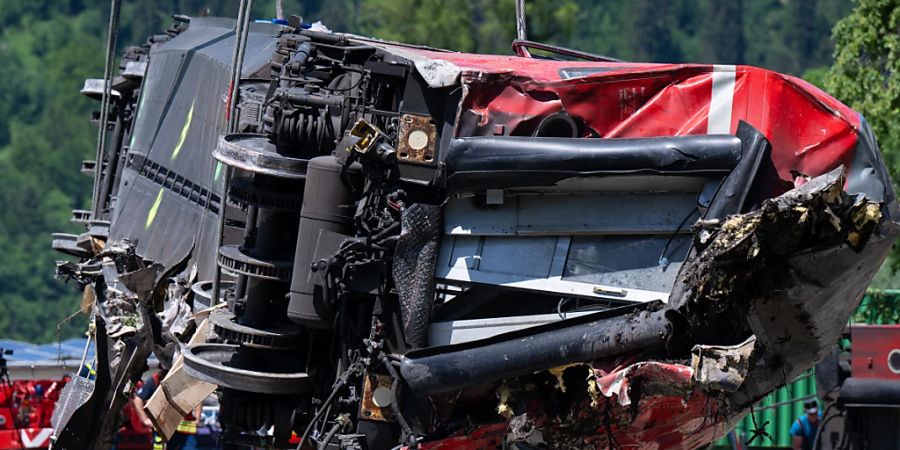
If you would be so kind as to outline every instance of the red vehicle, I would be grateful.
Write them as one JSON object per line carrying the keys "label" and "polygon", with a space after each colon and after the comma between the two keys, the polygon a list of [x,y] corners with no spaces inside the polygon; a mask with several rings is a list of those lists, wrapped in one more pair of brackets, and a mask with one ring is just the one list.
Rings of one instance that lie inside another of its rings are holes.
{"label": "red vehicle", "polygon": [[[0,349],[0,450],[37,449],[45,449],[50,446],[53,433],[51,421],[62,391],[71,378],[66,376],[58,380],[10,380],[6,371],[6,359],[2,356],[11,354],[11,351]],[[152,446],[151,433],[149,429],[141,424],[130,402],[123,412],[126,419],[118,431],[116,438],[116,448],[122,450],[150,450]]]}
{"label": "red vehicle", "polygon": [[116,435],[116,450],[151,450],[153,443],[152,430],[143,424],[135,410],[134,403],[128,402],[123,410],[123,414],[126,418]]}
{"label": "red vehicle", "polygon": [[66,383],[67,379],[58,380],[18,380],[14,381],[0,380],[0,450],[8,450],[28,448],[47,448],[50,444],[50,439],[53,433],[50,422],[53,411],[61,390]]}
{"label": "red vehicle", "polygon": [[900,420],[900,325],[868,325],[854,324],[847,329],[845,342],[850,346],[835,352],[816,366],[816,376],[827,405],[822,424],[819,428],[819,440],[825,449],[856,450],[860,449],[879,450],[896,449],[900,444],[900,429],[896,425]]}

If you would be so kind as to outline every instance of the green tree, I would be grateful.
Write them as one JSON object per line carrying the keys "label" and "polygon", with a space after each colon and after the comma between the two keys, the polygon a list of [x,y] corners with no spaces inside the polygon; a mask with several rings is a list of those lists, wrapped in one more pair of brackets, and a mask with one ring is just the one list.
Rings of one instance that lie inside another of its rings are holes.
{"label": "green tree", "polygon": [[463,51],[474,51],[476,47],[471,9],[472,3],[464,0],[371,0],[363,3],[360,9],[361,20],[360,29],[363,33],[394,41],[403,41]]}
{"label": "green tree", "polygon": [[710,20],[701,33],[707,49],[705,56],[707,61],[724,64],[739,64],[745,61],[746,43],[743,32],[739,31],[743,29],[743,0],[720,2],[710,0],[704,3],[704,16]]}
{"label": "green tree", "polygon": [[816,6],[817,0],[791,0],[787,6],[788,27],[784,30],[787,44],[795,58],[797,67],[804,66],[813,58],[818,47],[816,15]]}
{"label": "green tree", "polygon": [[673,24],[671,20],[669,1],[665,0],[635,0],[630,3],[627,12],[627,25],[622,31],[627,33],[634,47],[633,55],[636,60],[650,62],[679,62],[682,58],[682,51],[673,39]]}
{"label": "green tree", "polygon": [[[856,7],[850,15],[838,22],[834,29],[836,48],[833,65],[825,81],[825,87],[838,98],[864,116],[875,132],[886,163],[895,181],[900,179],[900,130],[896,125],[900,119],[900,80],[896,76],[900,71],[900,0],[859,0]],[[895,245],[891,258],[891,281],[885,282],[887,268],[883,268],[879,278],[880,283],[897,286],[897,274],[900,269],[900,249]]]}
{"label": "green tree", "polygon": [[834,62],[825,84],[827,89],[838,98],[864,115],[877,135],[882,150],[895,179],[900,175],[900,130],[895,126],[900,120],[900,80],[896,75],[900,70],[900,20],[900,0],[859,0],[857,6],[850,15],[838,22],[834,29],[836,48]]}
{"label": "green tree", "polygon": [[[28,25],[19,25],[3,30],[3,43],[16,78],[24,81],[16,99],[10,105],[14,111],[7,125],[8,141],[0,149],[0,215],[0,314],[3,337],[45,341],[56,338],[56,324],[78,308],[78,292],[53,279],[53,266],[58,256],[49,249],[49,232],[67,230],[69,213],[74,207],[85,205],[90,184],[77,170],[81,160],[87,156],[93,146],[93,131],[87,122],[91,104],[78,93],[84,78],[94,75],[101,58],[98,52],[102,27],[99,11],[89,11],[63,21],[29,21]],[[63,329],[63,338],[75,335],[84,323],[74,322]]]}

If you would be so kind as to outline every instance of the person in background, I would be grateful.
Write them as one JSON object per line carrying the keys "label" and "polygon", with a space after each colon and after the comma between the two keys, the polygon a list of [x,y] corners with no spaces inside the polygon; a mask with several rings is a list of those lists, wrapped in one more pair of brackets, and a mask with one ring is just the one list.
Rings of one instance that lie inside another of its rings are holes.
{"label": "person in background", "polygon": [[[201,417],[201,409],[199,405],[196,410],[187,416],[180,422],[171,438],[165,442],[154,430],[153,437],[153,450],[198,450],[196,437],[198,424]],[[144,406],[153,394],[159,385],[159,381],[164,378],[164,374],[158,373],[145,377],[142,385],[133,398],[135,409],[143,424],[152,429],[153,424],[150,418],[144,410]]]}
{"label": "person in background", "polygon": [[813,450],[813,446],[818,430],[821,414],[818,407],[817,401],[815,399],[804,402],[804,414],[795,421],[789,430],[792,437],[792,450]]}

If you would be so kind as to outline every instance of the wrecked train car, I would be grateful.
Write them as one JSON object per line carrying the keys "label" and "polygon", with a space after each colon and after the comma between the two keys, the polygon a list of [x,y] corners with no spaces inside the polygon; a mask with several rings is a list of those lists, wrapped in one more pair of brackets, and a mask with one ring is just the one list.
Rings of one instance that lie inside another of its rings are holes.
{"label": "wrecked train car", "polygon": [[633,63],[524,41],[514,43],[515,56],[465,54],[334,33],[294,17],[287,23],[263,24],[213,18],[191,18],[123,54],[120,75],[85,85],[112,87],[109,144],[88,170],[98,179],[93,212],[74,212],[88,229],[83,235],[56,235],[53,246],[80,259],[58,265],[59,276],[75,279],[84,290],[98,349],[97,379],[73,378],[54,417],[56,448],[108,448],[122,408],[151,351],[171,370],[146,408],[161,435],[170,436],[181,417],[209,394],[218,394],[227,445],[336,448],[490,448],[515,444],[537,448],[694,448],[720,438],[758,400],[811,366],[828,351],[896,237],[897,200],[871,131],[861,116],[801,79],[747,66]]}

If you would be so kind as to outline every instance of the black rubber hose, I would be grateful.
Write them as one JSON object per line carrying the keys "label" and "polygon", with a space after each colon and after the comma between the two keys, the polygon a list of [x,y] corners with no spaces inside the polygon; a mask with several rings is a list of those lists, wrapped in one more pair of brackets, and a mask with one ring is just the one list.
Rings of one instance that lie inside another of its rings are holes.
{"label": "black rubber hose", "polygon": [[399,400],[398,393],[401,377],[386,354],[382,354],[380,360],[388,370],[393,378],[391,389],[391,409],[395,417],[406,435],[410,440],[410,449],[417,448],[417,442],[415,439],[413,430],[408,421],[403,414],[399,406]]}
{"label": "black rubber hose", "polygon": [[355,363],[349,366],[347,370],[343,373],[335,383],[331,392],[321,406],[321,407],[314,417],[312,418],[301,436],[296,450],[300,450],[305,440],[309,435],[313,427],[328,409],[328,407],[335,398],[342,387],[346,384],[350,374],[357,370],[357,364]]}
{"label": "black rubber hose", "polygon": [[325,450],[328,446],[331,441],[337,433],[343,426],[341,423],[335,423],[332,428],[322,441],[319,442],[318,446],[318,450]]}
{"label": "black rubber hose", "polygon": [[415,393],[430,395],[458,390],[473,386],[578,362],[586,362],[602,358],[655,347],[662,347],[669,333],[669,327],[662,310],[633,312],[626,314],[610,310],[586,316],[564,320],[550,324],[457,345],[428,348],[407,353],[402,359],[400,371],[405,381]]}
{"label": "black rubber hose", "polygon": [[836,406],[837,403],[833,403],[828,406],[823,414],[824,418],[821,424],[818,428],[816,434],[812,447],[813,450],[817,450],[819,448],[820,440],[821,436],[822,436],[828,422],[835,418],[843,415],[843,412],[830,416],[828,414],[831,409]]}
{"label": "black rubber hose", "polygon": [[707,175],[723,176],[728,174],[740,163],[742,152],[742,141],[734,135],[696,135],[692,136],[614,139],[495,136],[464,137],[451,139],[444,154],[440,183],[451,192],[457,192],[532,186],[551,186],[563,179],[635,174]]}

